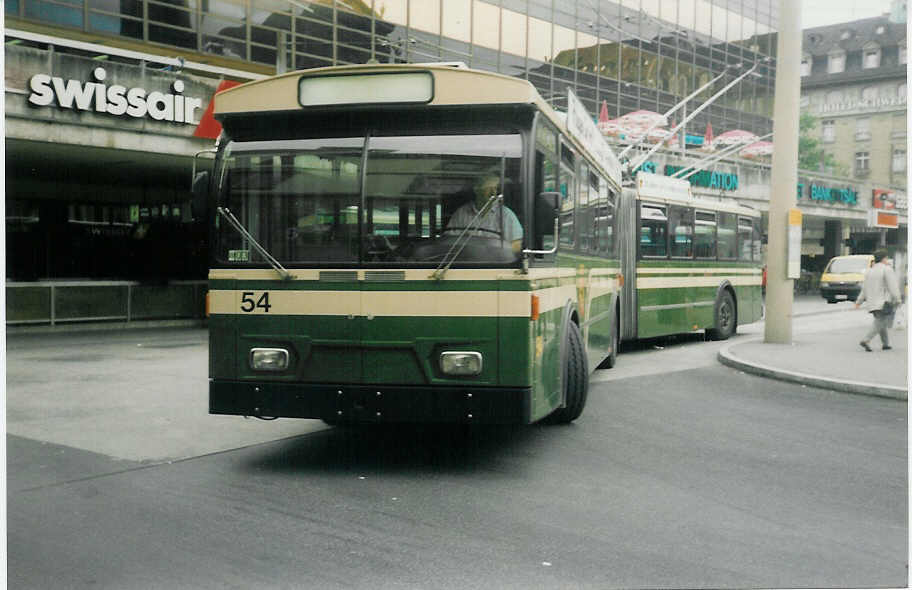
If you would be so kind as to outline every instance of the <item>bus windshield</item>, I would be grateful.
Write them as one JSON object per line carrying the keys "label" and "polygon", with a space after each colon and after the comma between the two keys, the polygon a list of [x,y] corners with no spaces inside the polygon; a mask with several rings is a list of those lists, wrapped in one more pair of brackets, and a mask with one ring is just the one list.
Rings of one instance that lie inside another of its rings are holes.
{"label": "bus windshield", "polygon": [[[520,134],[454,135],[407,135],[231,142],[225,148],[218,174],[218,205],[229,209],[257,241],[281,264],[438,265],[461,234],[466,245],[460,251],[456,263],[508,264],[519,260],[523,237],[520,174],[522,143]],[[218,222],[216,258],[227,263],[260,263],[264,259],[250,243],[227,223]],[[490,197],[503,193],[502,201]]]}

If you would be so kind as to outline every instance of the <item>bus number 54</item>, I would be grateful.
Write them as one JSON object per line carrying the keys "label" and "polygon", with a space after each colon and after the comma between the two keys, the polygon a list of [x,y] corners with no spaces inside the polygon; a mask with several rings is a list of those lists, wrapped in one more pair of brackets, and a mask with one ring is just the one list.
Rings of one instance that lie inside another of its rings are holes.
{"label": "bus number 54", "polygon": [[272,306],[269,302],[269,293],[268,291],[261,294],[258,299],[255,299],[256,292],[243,292],[241,302],[241,310],[246,313],[254,312],[258,308],[263,309],[267,314]]}

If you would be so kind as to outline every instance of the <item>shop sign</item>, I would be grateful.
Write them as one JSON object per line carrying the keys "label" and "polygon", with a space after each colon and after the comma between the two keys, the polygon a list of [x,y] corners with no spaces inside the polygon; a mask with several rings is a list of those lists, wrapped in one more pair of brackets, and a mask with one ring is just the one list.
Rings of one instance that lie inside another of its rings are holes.
{"label": "shop sign", "polygon": [[74,79],[66,80],[43,73],[32,76],[29,81],[31,93],[27,101],[34,106],[49,106],[56,102],[60,108],[139,118],[148,117],[155,120],[196,125],[195,111],[202,107],[202,99],[183,96],[184,82],[176,79],[172,84],[172,93],[149,91],[140,87],[128,88],[117,84],[108,86],[103,83],[107,75],[105,68],[97,67],[93,72],[94,82],[84,82]]}
{"label": "shop sign", "polygon": [[868,211],[868,223],[869,227],[895,229],[899,227],[899,215],[894,211],[887,211],[880,209],[872,209]]}
{"label": "shop sign", "polygon": [[830,113],[844,111],[874,109],[890,107],[905,107],[907,100],[905,94],[894,97],[887,97],[865,100],[861,100],[833,103],[826,103],[821,106],[819,110],[820,113]]}
{"label": "shop sign", "polygon": [[829,203],[842,203],[847,205],[854,206],[858,204],[858,193],[850,188],[836,188],[814,183],[797,183],[797,198],[800,199],[806,197],[813,201]]}
{"label": "shop sign", "polygon": [[[731,191],[737,190],[739,186],[738,174],[707,170],[702,170],[687,178],[692,185]],[[665,165],[665,175],[670,176],[683,169],[683,166]]]}
{"label": "shop sign", "polygon": [[886,189],[873,189],[873,200],[872,205],[874,209],[891,210],[896,209],[896,196],[893,190]]}

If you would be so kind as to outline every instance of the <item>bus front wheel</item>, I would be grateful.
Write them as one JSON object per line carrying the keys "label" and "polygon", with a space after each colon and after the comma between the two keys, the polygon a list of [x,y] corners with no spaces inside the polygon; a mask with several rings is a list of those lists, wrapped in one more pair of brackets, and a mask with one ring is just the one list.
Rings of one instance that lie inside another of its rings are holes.
{"label": "bus front wheel", "polygon": [[578,418],[581,414],[586,403],[588,390],[588,367],[579,327],[571,321],[568,326],[567,335],[566,378],[564,383],[566,406],[558,409],[548,417],[548,422],[555,424],[569,423]]}
{"label": "bus front wheel", "polygon": [[707,330],[707,334],[710,340],[725,340],[734,334],[736,327],[736,320],[734,299],[729,291],[726,290],[721,292],[716,302],[714,312],[714,327]]}

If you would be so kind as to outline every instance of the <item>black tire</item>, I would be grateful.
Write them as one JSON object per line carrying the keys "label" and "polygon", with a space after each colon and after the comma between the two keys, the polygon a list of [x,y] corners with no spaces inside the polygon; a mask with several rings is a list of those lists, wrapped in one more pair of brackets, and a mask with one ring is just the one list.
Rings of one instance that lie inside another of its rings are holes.
{"label": "black tire", "polygon": [[611,353],[598,365],[598,369],[611,369],[616,365],[619,342],[619,330],[618,315],[616,310],[613,315],[612,322]]}
{"label": "black tire", "polygon": [[588,391],[588,365],[579,328],[575,323],[570,322],[567,333],[567,343],[566,370],[564,384],[566,404],[564,408],[559,408],[548,417],[548,423],[563,424],[570,423],[581,415],[586,403]]}
{"label": "black tire", "polygon": [[714,327],[707,330],[707,334],[710,340],[718,341],[727,339],[735,333],[737,328],[737,323],[736,310],[733,298],[729,291],[723,290],[718,297],[715,305],[714,314]]}
{"label": "black tire", "polygon": [[827,303],[830,304],[836,304],[837,302],[837,300],[835,299],[827,299]]}

